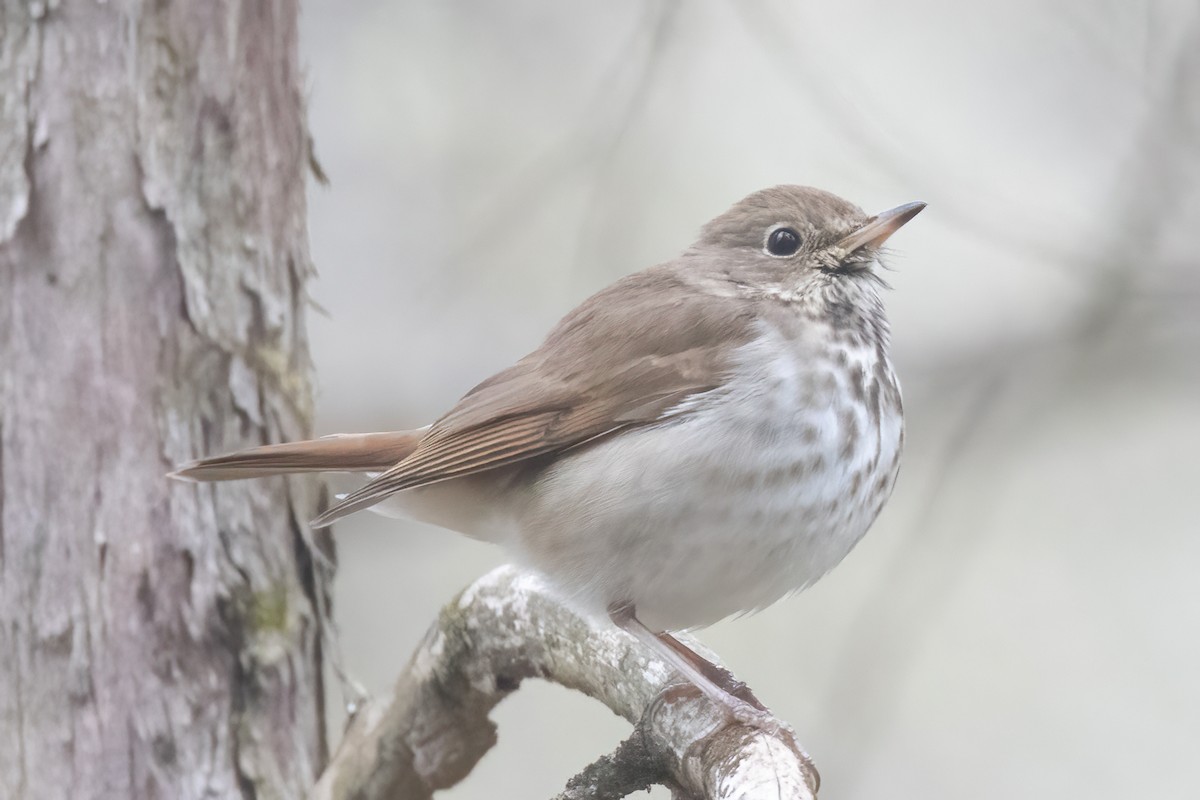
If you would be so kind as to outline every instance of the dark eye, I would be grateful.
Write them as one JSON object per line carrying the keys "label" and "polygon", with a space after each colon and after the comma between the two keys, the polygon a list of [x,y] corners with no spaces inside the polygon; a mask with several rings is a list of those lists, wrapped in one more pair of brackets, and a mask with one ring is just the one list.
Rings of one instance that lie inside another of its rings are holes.
{"label": "dark eye", "polygon": [[777,228],[770,233],[767,240],[766,247],[768,254],[779,257],[785,257],[793,255],[798,251],[801,245],[801,239],[797,232],[790,228]]}

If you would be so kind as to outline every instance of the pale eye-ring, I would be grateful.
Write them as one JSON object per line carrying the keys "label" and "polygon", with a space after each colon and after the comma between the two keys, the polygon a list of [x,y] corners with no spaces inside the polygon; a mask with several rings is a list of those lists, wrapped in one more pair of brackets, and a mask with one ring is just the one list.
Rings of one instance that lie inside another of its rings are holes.
{"label": "pale eye-ring", "polygon": [[801,248],[801,239],[799,235],[794,229],[786,227],[779,227],[769,233],[766,241],[765,250],[767,254],[776,257],[788,257],[793,255]]}

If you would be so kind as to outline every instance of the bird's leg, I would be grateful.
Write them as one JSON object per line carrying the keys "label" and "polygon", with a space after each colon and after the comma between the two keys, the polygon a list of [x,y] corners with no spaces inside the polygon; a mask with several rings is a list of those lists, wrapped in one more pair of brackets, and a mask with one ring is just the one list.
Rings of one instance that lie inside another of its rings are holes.
{"label": "bird's leg", "polygon": [[[757,699],[726,670],[706,660],[668,633],[656,634],[639,621],[631,604],[615,604],[609,607],[609,618],[620,628],[630,634],[680,673],[714,704],[723,709],[736,721],[757,727],[774,729],[778,724]],[[749,696],[743,700],[742,694]]]}
{"label": "bird's leg", "polygon": [[767,710],[745,683],[738,680],[729,670],[718,664],[712,662],[697,653],[670,633],[662,632],[655,636],[664,644],[692,663],[704,676],[718,686],[721,690],[735,698],[742,700],[762,711]]}

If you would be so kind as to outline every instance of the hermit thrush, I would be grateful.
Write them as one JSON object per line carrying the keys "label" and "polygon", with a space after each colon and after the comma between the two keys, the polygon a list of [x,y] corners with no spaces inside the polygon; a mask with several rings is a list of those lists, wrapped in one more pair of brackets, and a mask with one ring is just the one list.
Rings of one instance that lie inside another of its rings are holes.
{"label": "hermit thrush", "polygon": [[698,657],[664,632],[706,625],[733,614],[759,609],[817,580],[845,556],[874,520],[894,487],[903,436],[901,392],[888,355],[889,329],[879,294],[878,251],[883,242],[925,206],[913,202],[871,217],[842,199],[811,187],[781,186],[754,193],[705,226],[699,239],[678,258],[619,280],[567,314],[536,351],[478,385],[432,425],[411,431],[333,436],[307,442],[265,446],[187,464],[175,475],[196,480],[222,480],[290,472],[333,471],[379,473],[313,522],[320,527],[365,507],[418,519],[503,545],[519,560],[544,574],[568,602],[587,612],[606,614],[674,664],[704,692],[744,721],[756,712],[711,682]]}

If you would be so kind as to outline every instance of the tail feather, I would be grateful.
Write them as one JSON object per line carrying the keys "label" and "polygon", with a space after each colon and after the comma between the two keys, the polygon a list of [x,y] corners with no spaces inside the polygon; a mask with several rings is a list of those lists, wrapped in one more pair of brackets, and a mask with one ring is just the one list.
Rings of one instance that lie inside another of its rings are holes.
{"label": "tail feather", "polygon": [[338,434],[313,440],[255,447],[219,456],[197,460],[181,466],[169,476],[174,478],[195,481],[223,481],[291,473],[320,472],[378,472],[386,470],[406,458],[415,449],[424,432],[423,430],[359,434]]}

